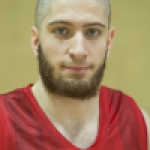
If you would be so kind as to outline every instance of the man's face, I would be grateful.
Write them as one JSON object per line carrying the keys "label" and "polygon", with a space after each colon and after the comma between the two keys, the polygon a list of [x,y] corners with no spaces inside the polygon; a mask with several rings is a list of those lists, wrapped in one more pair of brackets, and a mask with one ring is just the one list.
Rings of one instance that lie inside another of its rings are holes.
{"label": "man's face", "polygon": [[111,46],[112,34],[108,29],[108,20],[107,16],[105,12],[105,5],[102,3],[95,0],[79,0],[81,1],[73,0],[57,0],[51,3],[50,11],[48,12],[46,16],[43,20],[41,29],[39,37],[39,65],[40,75],[44,85],[48,92],[62,96],[76,98],[81,99],[90,98],[96,95],[100,83],[102,78],[105,66],[105,60],[107,56],[109,49],[110,44]]}

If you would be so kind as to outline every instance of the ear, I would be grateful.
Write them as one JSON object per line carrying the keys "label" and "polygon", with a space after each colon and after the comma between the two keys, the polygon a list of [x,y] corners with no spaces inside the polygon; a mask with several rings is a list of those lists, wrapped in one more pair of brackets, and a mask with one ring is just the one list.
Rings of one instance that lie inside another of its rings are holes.
{"label": "ear", "polygon": [[38,53],[39,43],[39,35],[38,31],[36,27],[32,27],[31,29],[32,33],[31,40],[31,47],[33,52],[36,57],[38,57]]}
{"label": "ear", "polygon": [[110,51],[111,51],[114,39],[114,27],[112,27],[109,31],[108,35],[107,46],[107,52],[108,50],[107,55],[107,59],[109,57]]}

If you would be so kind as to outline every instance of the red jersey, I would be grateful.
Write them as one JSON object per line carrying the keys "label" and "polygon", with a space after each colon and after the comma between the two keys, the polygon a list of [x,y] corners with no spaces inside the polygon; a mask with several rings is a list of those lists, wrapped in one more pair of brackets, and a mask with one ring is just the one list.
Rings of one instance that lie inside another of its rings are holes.
{"label": "red jersey", "polygon": [[[0,150],[80,150],[66,139],[53,125],[41,109],[32,93],[31,88],[31,84],[28,87],[15,90],[6,94],[0,95]],[[119,91],[114,90],[103,86],[101,86],[99,94],[100,96],[100,126],[98,135],[96,140],[94,144],[90,146],[87,150],[147,150],[147,131],[145,122],[142,114],[140,110],[131,97],[128,96]]]}

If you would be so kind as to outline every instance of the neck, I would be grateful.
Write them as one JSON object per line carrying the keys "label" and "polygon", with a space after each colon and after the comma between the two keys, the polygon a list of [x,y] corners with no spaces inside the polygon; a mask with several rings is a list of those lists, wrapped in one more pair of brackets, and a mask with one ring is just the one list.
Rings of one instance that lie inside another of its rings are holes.
{"label": "neck", "polygon": [[[69,133],[70,134],[74,134],[69,132],[72,132],[73,130],[71,129],[75,129],[82,130],[86,126],[94,126],[95,134],[97,133],[99,124],[99,97],[98,95],[92,98],[87,100],[83,100],[67,98],[61,97],[51,94],[47,92],[46,91],[41,81],[38,81],[32,88],[33,93],[35,96],[39,104],[45,113],[51,121],[55,126],[56,128],[62,126],[60,127],[64,129],[62,130]],[[75,131],[76,134],[81,131]]]}
{"label": "neck", "polygon": [[47,116],[51,117],[53,116],[60,121],[61,121],[61,119],[70,119],[77,120],[78,122],[87,121],[85,120],[89,121],[88,118],[90,118],[96,115],[97,114],[99,114],[99,96],[97,95],[94,97],[90,99],[84,100],[74,99],[58,96],[48,93],[45,89],[41,81],[39,80],[32,88],[33,93],[35,96],[42,109],[43,109]]}

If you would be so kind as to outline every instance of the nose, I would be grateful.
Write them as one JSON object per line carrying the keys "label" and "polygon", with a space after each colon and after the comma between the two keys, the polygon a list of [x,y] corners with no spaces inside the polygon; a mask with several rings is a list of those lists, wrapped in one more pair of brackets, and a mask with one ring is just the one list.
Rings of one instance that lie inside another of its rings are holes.
{"label": "nose", "polygon": [[69,55],[74,62],[78,63],[82,63],[87,59],[87,55],[88,53],[86,47],[86,40],[84,36],[83,36],[81,32],[77,32],[79,33],[76,33],[72,40],[73,40],[73,44],[71,48],[69,50]]}

